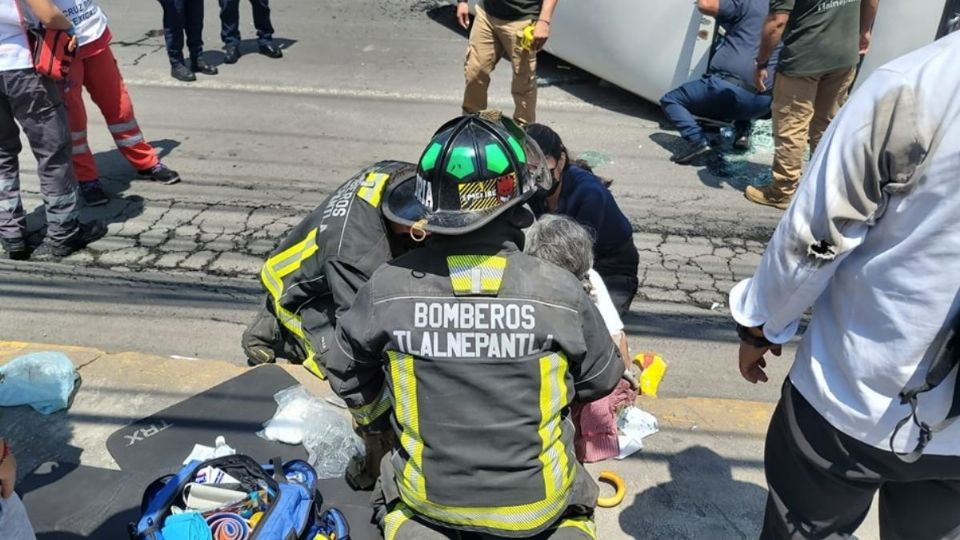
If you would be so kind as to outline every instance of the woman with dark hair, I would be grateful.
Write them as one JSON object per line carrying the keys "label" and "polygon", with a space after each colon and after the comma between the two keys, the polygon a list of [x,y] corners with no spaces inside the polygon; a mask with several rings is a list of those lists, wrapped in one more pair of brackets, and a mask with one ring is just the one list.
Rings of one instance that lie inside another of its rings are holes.
{"label": "woman with dark hair", "polygon": [[529,135],[538,143],[546,158],[548,168],[554,176],[556,182],[553,188],[532,205],[536,214],[555,213],[569,216],[589,230],[594,237],[594,269],[601,276],[620,315],[628,311],[639,285],[638,275],[639,257],[633,238],[632,226],[617,204],[612,194],[598,177],[581,162],[571,162],[569,154],[560,137],[553,129],[541,124],[532,124],[526,128]]}

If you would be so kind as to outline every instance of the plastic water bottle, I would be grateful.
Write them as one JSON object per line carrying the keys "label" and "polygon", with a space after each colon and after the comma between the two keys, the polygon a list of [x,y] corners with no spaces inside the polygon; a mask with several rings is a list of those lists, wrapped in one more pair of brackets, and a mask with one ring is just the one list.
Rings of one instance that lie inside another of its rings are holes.
{"label": "plastic water bottle", "polygon": [[236,450],[226,444],[225,437],[219,435],[215,440],[214,457],[222,457],[236,454]]}
{"label": "plastic water bottle", "polygon": [[719,133],[720,137],[720,145],[723,150],[729,150],[733,148],[733,144],[735,139],[734,129],[728,126],[720,127]]}

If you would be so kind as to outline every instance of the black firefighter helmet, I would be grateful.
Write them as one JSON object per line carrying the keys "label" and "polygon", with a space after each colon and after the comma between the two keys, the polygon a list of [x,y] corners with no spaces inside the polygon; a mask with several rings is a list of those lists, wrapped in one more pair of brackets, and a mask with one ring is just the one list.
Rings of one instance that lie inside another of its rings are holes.
{"label": "black firefighter helmet", "polygon": [[388,190],[383,210],[388,220],[427,232],[445,235],[460,235],[479,229],[509,209],[526,201],[539,189],[548,189],[553,180],[539,147],[520,127],[507,118],[494,122],[475,116],[466,116],[453,119],[438,129],[420,158],[416,177],[391,185]]}

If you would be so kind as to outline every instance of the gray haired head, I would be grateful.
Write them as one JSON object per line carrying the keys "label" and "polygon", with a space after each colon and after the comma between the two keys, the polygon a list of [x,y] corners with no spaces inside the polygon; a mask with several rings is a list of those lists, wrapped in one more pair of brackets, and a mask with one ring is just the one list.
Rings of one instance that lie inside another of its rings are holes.
{"label": "gray haired head", "polygon": [[579,279],[585,280],[593,262],[593,239],[588,231],[571,218],[560,215],[548,214],[539,218],[526,232],[526,252],[530,255],[552,263],[567,270]]}

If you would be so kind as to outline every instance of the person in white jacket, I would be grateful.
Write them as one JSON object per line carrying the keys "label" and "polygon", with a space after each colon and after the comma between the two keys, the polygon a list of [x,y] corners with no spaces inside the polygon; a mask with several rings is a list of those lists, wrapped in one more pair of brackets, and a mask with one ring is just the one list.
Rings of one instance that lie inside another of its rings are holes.
{"label": "person in white jacket", "polygon": [[911,407],[900,400],[901,390],[923,384],[936,353],[936,339],[960,314],[960,178],[960,33],[955,33],[879,68],[852,96],[824,136],[793,201],[779,225],[753,277],[733,287],[729,301],[742,341],[739,360],[742,377],[753,383],[767,381],[765,352],[780,356],[780,346],[793,337],[807,308],[814,309],[766,436],[765,465],[769,494],[761,538],[849,538],[861,523],[879,492],[881,537],[920,539],[960,538],[960,421],[932,435],[920,458],[910,464],[899,458],[917,447],[921,425],[934,426],[945,419],[958,399],[956,368],[934,389],[919,395],[918,424],[908,423],[898,430],[898,423],[911,415]]}
{"label": "person in white jacket", "polygon": [[109,198],[99,179],[99,173],[87,137],[87,117],[83,97],[84,87],[101,111],[118,150],[141,176],[163,184],[172,184],[180,181],[180,175],[161,162],[154,147],[147,142],[136,120],[132,102],[110,46],[111,36],[106,16],[96,0],[54,0],[55,4],[74,25],[78,42],[78,49],[63,88],[64,101],[67,108],[71,134],[72,160],[83,198],[88,206],[107,204]]}

